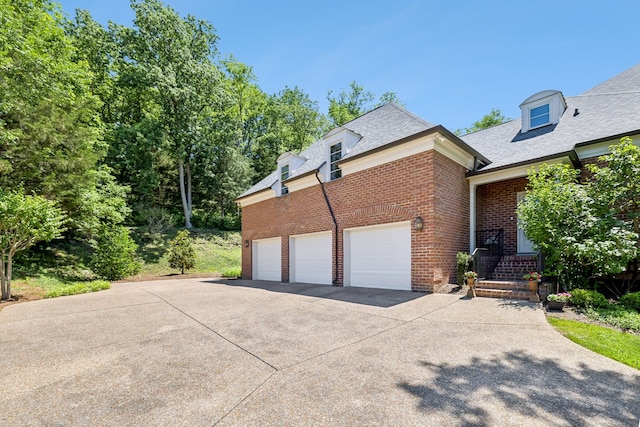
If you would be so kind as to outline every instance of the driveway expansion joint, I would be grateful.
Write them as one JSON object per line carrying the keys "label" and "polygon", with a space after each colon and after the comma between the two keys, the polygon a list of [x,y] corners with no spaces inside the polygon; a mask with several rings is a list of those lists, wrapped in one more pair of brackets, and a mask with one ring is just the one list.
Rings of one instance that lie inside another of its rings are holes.
{"label": "driveway expansion joint", "polygon": [[166,304],[185,316],[192,320],[198,324],[229,343],[237,348],[253,357],[268,366],[276,372],[278,371],[278,368],[274,366],[260,357],[236,343],[231,340],[202,322],[171,303],[165,299],[158,295],[146,289],[145,291],[161,300]]}

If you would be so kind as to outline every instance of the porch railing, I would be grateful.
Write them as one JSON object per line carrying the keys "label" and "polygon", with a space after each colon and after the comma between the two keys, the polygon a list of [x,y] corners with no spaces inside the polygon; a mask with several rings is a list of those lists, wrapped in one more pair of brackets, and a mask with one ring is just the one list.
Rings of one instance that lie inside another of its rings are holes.
{"label": "porch railing", "polygon": [[493,273],[501,258],[504,252],[504,229],[486,229],[476,231],[476,249],[473,254],[474,268],[478,274],[478,277],[482,279],[491,278]]}

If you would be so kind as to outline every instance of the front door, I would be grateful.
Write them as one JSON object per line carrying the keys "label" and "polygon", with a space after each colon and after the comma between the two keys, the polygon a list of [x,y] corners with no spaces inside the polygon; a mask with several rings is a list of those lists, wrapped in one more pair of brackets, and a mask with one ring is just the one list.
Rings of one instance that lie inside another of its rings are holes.
{"label": "front door", "polygon": [[[524,230],[520,226],[518,221],[517,238],[517,249],[518,253],[536,253],[533,247],[533,243],[526,237]],[[526,192],[517,192],[517,202],[520,203],[525,197]]]}

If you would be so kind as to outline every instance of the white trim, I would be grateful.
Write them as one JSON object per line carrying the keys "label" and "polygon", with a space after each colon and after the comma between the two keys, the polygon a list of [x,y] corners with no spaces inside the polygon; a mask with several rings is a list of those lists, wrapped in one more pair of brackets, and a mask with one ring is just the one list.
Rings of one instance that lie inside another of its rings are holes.
{"label": "white trim", "polygon": [[369,154],[366,154],[361,157],[352,160],[346,159],[340,165],[343,172],[341,176],[345,176],[394,161],[430,150],[434,148],[434,143],[435,135],[429,135],[424,137]]}
{"label": "white trim", "polygon": [[474,156],[470,154],[449,140],[437,133],[435,133],[434,149],[454,161],[468,170],[473,170],[475,161]]}
{"label": "white trim", "polygon": [[318,184],[316,177],[315,179],[315,174],[311,174],[300,178],[295,178],[287,182],[287,186],[289,190],[289,194]]}
{"label": "white trim", "polygon": [[571,159],[567,156],[557,158],[539,162],[523,165],[507,169],[484,173],[485,174],[476,175],[468,177],[469,183],[477,186],[495,182],[503,181],[516,178],[526,177],[531,168],[538,169],[543,164],[561,164],[559,163],[571,164]]}
{"label": "white trim", "polygon": [[470,207],[469,211],[470,213],[469,217],[470,231],[469,242],[470,244],[469,249],[469,253],[472,254],[476,247],[476,234],[475,236],[476,228],[476,185],[471,182],[469,186],[470,196]]}
{"label": "white trim", "polygon": [[[595,144],[591,144],[584,146],[576,147],[575,150],[581,160],[589,158],[598,157],[603,155],[610,154],[609,146],[619,143],[621,138],[616,138]],[[629,136],[633,141],[635,145],[640,145],[640,139],[637,134],[633,136]]]}
{"label": "white trim", "polygon": [[[270,189],[261,191],[253,194],[241,199],[237,203],[241,208],[258,203],[271,199],[276,197],[276,193],[271,187]],[[279,186],[279,181],[277,183]]]}
{"label": "white trim", "polygon": [[432,150],[438,151],[440,153],[469,170],[473,170],[474,160],[474,156],[468,153],[437,132],[407,142],[374,152],[352,160],[347,157],[341,165],[342,177],[364,170]]}

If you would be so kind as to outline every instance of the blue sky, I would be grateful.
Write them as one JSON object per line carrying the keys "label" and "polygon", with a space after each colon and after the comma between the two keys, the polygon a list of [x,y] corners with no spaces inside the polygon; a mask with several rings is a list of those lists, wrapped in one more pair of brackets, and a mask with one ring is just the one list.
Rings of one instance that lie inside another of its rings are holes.
{"label": "blue sky", "polygon": [[[441,124],[451,130],[466,127],[497,107],[509,118],[520,117],[519,104],[533,93],[548,89],[559,89],[567,96],[576,95],[640,62],[640,40],[636,17],[640,15],[640,0],[540,0],[533,2],[484,0],[394,1],[384,0],[352,1],[176,0],[164,0],[181,15],[190,14],[213,23],[219,37],[218,49],[222,56],[232,55],[254,69],[260,87],[267,93],[275,93],[286,87],[298,86],[319,103],[321,111],[326,113],[328,89],[338,93],[354,80],[378,96],[387,91],[396,92],[408,110],[435,124]],[[74,17],[76,7],[88,10],[98,22],[132,25],[133,14],[128,0],[91,1],[62,0],[63,11]]]}

